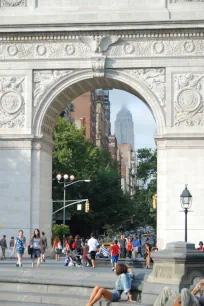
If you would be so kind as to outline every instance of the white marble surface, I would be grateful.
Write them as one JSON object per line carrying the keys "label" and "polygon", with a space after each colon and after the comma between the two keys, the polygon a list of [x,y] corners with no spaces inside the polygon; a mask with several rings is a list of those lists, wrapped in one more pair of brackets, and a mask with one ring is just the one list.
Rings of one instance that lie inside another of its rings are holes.
{"label": "white marble surface", "polygon": [[0,224],[0,234],[14,235],[20,227],[25,229],[25,235],[29,237],[34,228],[38,227],[50,237],[51,221],[51,192],[52,178],[51,174],[52,134],[56,120],[65,105],[81,94],[98,87],[123,89],[142,98],[152,112],[157,124],[157,129],[155,137],[158,148],[158,246],[163,249],[166,243],[175,240],[182,240],[184,236],[184,214],[180,212],[180,195],[186,183],[193,195],[192,212],[189,213],[189,241],[195,243],[202,239],[204,233],[202,200],[204,196],[204,145],[203,141],[204,129],[204,69],[203,65],[204,45],[203,15],[204,11],[204,1],[168,0],[170,1],[108,0],[104,1],[98,0],[53,1],[43,0],[0,0]]}

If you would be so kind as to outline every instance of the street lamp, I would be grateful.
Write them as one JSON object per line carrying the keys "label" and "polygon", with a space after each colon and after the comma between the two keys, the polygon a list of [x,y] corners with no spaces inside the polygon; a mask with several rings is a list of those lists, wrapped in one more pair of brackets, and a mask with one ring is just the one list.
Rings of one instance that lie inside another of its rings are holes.
{"label": "street lamp", "polygon": [[187,242],[187,218],[188,210],[191,208],[192,204],[192,196],[189,191],[187,187],[187,185],[185,185],[185,188],[180,196],[181,207],[184,209],[185,215],[185,242]]}
{"label": "street lamp", "polygon": [[[83,182],[89,183],[91,181],[88,179],[84,180],[80,180],[74,181],[75,180],[75,176],[73,175],[64,174],[63,177],[64,181],[62,182],[59,181],[62,179],[62,175],[61,174],[57,174],[56,176],[56,180],[57,179],[59,184],[63,183],[64,185],[64,189],[63,206],[63,223],[65,226],[66,220],[65,212],[66,210],[66,187],[70,186],[76,183]],[[71,179],[69,180],[73,182],[67,184],[67,180],[69,179]]]}

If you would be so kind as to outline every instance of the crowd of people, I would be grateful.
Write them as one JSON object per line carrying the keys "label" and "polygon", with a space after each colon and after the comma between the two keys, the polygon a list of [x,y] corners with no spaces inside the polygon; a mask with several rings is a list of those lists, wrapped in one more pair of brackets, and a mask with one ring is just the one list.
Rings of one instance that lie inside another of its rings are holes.
{"label": "crowd of people", "polygon": [[48,246],[47,239],[44,232],[40,233],[40,229],[35,229],[33,234],[30,238],[29,240],[29,244],[27,246],[27,241],[25,236],[23,230],[19,230],[18,235],[15,239],[12,236],[9,243],[9,245],[7,245],[6,235],[3,235],[2,239],[0,240],[0,244],[2,252],[1,260],[2,259],[6,259],[6,250],[9,250],[9,257],[14,259],[16,254],[17,259],[16,267],[22,267],[22,263],[23,257],[26,251],[31,256],[32,262],[32,267],[34,267],[35,261],[36,258],[37,260],[37,265],[39,268],[41,263],[45,262],[45,252]]}
{"label": "crowd of people", "polygon": [[[150,268],[151,252],[152,251],[148,237],[146,238],[143,255],[141,252],[141,240],[137,237],[127,237],[123,234],[121,234],[119,239],[112,242],[109,248],[104,247],[100,241],[99,243],[92,232],[89,239],[85,239],[76,234],[75,238],[68,236],[63,242],[58,236],[53,239],[53,250],[55,254],[56,261],[60,261],[60,257],[63,252],[66,255],[81,255],[82,261],[82,266],[91,266],[95,269],[96,259],[98,257],[110,258],[112,270],[115,271],[119,258],[124,259],[136,259],[139,254],[145,258],[146,262],[146,268]],[[21,267],[24,254],[27,251],[32,260],[32,268],[35,264],[35,259],[37,259],[37,266],[39,267],[41,263],[45,262],[45,253],[48,246],[47,239],[44,232],[40,233],[40,229],[35,229],[33,234],[30,238],[28,244],[24,235],[23,230],[19,230],[18,236],[15,239],[12,235],[8,245],[5,234],[0,241],[2,255],[0,259],[6,259],[6,250],[9,250],[9,257],[12,258],[17,257],[16,267]],[[201,240],[196,250],[204,251],[203,243]]]}
{"label": "crowd of people", "polygon": [[[53,250],[55,254],[56,261],[60,261],[60,257],[63,252],[67,256],[71,254],[75,255],[80,254],[82,257],[82,262],[83,266],[87,266],[92,265],[93,269],[95,266],[95,259],[102,256],[111,259],[112,270],[114,271],[119,258],[129,258],[135,259],[139,253],[142,257],[141,250],[141,243],[139,237],[132,238],[128,238],[123,234],[121,234],[120,239],[112,242],[110,248],[106,248],[97,241],[92,232],[90,239],[85,239],[76,234],[75,238],[69,236],[62,242],[58,236],[53,239]],[[40,229],[35,229],[28,243],[24,235],[23,230],[19,230],[18,236],[16,238],[12,237],[11,238],[8,246],[5,234],[0,241],[1,251],[2,249],[2,255],[1,260],[6,258],[5,252],[9,249],[10,258],[17,256],[17,261],[16,266],[21,267],[24,254],[26,251],[31,256],[33,268],[35,264],[35,259],[37,259],[37,266],[39,267],[41,263],[45,262],[45,252],[47,248],[47,239],[44,232],[40,233]],[[150,264],[150,247],[148,243],[148,238],[147,238],[144,255],[146,259],[146,268],[149,268]]]}
{"label": "crowd of people", "polygon": [[[75,256],[81,255],[82,259],[82,266],[89,266],[90,264],[89,260],[91,260],[91,264],[94,269],[95,265],[95,258],[110,258],[112,269],[114,271],[116,270],[116,266],[118,262],[119,258],[124,259],[136,259],[139,253],[142,257],[141,250],[141,243],[139,237],[131,238],[126,238],[124,234],[121,234],[119,241],[115,239],[111,244],[109,248],[104,247],[102,243],[95,239],[94,235],[92,232],[90,240],[82,238],[77,234],[74,240],[72,236],[67,237],[64,242],[64,248],[62,247],[62,243],[59,237],[55,237],[53,244],[53,248],[55,252],[55,257],[58,262],[62,253],[66,254],[66,257],[70,255]],[[150,268],[150,245],[147,237],[145,244],[144,254],[143,255],[146,261],[146,268]]]}

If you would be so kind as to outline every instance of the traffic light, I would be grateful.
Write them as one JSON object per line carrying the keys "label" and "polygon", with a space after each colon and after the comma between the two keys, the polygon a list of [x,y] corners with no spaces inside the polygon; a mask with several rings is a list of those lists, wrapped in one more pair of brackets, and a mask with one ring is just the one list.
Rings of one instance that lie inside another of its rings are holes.
{"label": "traffic light", "polygon": [[156,209],[157,207],[157,195],[153,195],[155,196],[152,196],[153,204],[153,209]]}
{"label": "traffic light", "polygon": [[85,212],[88,213],[90,208],[89,200],[87,200],[85,204]]}

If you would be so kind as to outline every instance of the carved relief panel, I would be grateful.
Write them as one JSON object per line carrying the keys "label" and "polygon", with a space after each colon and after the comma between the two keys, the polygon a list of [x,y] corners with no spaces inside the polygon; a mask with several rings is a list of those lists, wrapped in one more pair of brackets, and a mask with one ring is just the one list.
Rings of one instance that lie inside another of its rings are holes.
{"label": "carved relief panel", "polygon": [[73,71],[69,70],[35,70],[33,73],[33,106],[36,108],[40,100],[46,92],[50,87],[50,86],[59,81],[65,76],[71,73]]}
{"label": "carved relief panel", "polygon": [[1,0],[1,7],[23,7],[24,5],[24,8],[27,4],[26,0]]}
{"label": "carved relief panel", "polygon": [[204,73],[184,73],[180,74],[173,74],[174,90],[174,122],[175,126],[200,126],[200,127],[204,125],[204,112],[203,89],[203,81]]}
{"label": "carved relief panel", "polygon": [[166,84],[165,69],[163,68],[152,68],[150,69],[139,69],[129,70],[125,70],[126,72],[131,74],[135,77],[139,79],[152,90],[157,97],[159,101],[161,106],[164,107],[166,106]]}
{"label": "carved relief panel", "polygon": [[97,38],[89,36],[83,36],[72,39],[66,36],[52,36],[54,35],[40,37],[30,36],[21,37],[22,41],[18,41],[17,37],[0,37],[0,61],[8,60],[35,60],[58,59],[90,58],[95,54],[99,54],[111,58],[119,58],[123,57],[127,58],[162,57],[199,57],[204,55],[204,45],[203,32],[198,33],[188,33],[189,37],[186,37],[187,34],[181,33],[146,34],[129,35],[133,38],[124,39],[119,35],[108,36]]}
{"label": "carved relief panel", "polygon": [[0,76],[0,128],[23,128],[25,124],[25,102],[24,98],[25,90],[25,77],[17,76]]}

